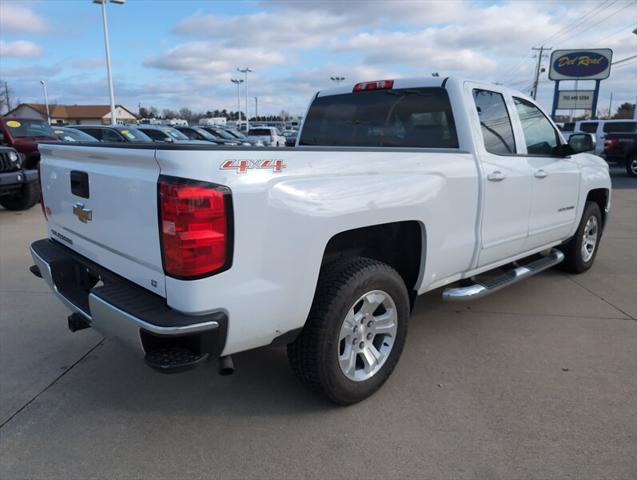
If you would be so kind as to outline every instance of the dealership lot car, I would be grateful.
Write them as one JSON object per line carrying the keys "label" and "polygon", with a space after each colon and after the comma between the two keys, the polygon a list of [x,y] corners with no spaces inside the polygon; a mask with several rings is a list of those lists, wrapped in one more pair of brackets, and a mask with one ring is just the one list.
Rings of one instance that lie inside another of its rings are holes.
{"label": "dealership lot car", "polygon": [[90,135],[77,129],[68,127],[63,127],[55,126],[53,129],[53,133],[61,140],[67,142],[94,142],[99,141]]}
{"label": "dealership lot car", "polygon": [[36,204],[40,197],[37,182],[37,171],[34,169],[28,169],[23,167],[23,156],[13,148],[10,147],[0,146],[0,205],[9,210],[25,210],[30,208]]}
{"label": "dealership lot car", "polygon": [[279,147],[285,146],[286,140],[279,132],[277,128],[273,127],[255,127],[248,130],[247,136],[250,141],[259,142],[266,146]]}
{"label": "dealership lot car", "polygon": [[207,144],[208,142],[201,140],[193,140],[174,127],[167,126],[145,125],[138,127],[139,130],[156,142],[169,143],[192,144]]}
{"label": "dealership lot car", "polygon": [[75,128],[89,135],[102,142],[111,143],[152,143],[153,140],[135,127],[124,125],[111,126],[95,125],[79,125],[74,127]]}
{"label": "dealership lot car", "polygon": [[[219,358],[221,372],[232,371],[231,354],[275,343],[287,344],[290,365],[301,382],[339,404],[354,404],[377,391],[393,371],[405,343],[409,314],[417,296],[444,286],[443,299],[457,301],[479,298],[561,263],[574,275],[592,267],[610,207],[610,182],[607,163],[590,152],[595,146],[590,134],[572,135],[568,144],[545,114],[530,97],[500,86],[451,78],[376,80],[319,92],[310,106],[295,149],[226,149],[191,146],[134,145],[110,150],[107,145],[83,146],[81,160],[72,144],[42,144],[42,178],[49,236],[32,244],[33,268],[73,312],[68,323],[72,329],[90,327],[142,349],[147,365],[164,372],[188,369],[210,358]],[[126,181],[134,170],[137,175],[134,190]],[[114,165],[105,176],[104,155]],[[74,277],[64,272],[84,272]]]}
{"label": "dealership lot car", "polygon": [[0,117],[0,145],[8,146],[13,148],[23,156],[22,166],[28,169],[36,169],[40,159],[40,154],[38,150],[38,143],[42,141],[59,141],[47,121],[40,119],[21,118],[5,117]]}

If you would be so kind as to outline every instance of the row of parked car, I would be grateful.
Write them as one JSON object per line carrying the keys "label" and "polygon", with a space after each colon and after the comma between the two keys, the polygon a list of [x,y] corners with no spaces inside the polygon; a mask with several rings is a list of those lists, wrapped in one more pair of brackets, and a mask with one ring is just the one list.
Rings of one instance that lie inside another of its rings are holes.
{"label": "row of parked car", "polygon": [[274,127],[253,127],[245,134],[235,129],[216,126],[174,126],[142,124],[144,125],[78,125],[61,127],[53,126],[53,132],[61,141],[76,142],[99,141],[111,143],[126,142],[149,142],[192,144],[212,144],[228,146],[263,146],[282,147],[286,145],[286,138]]}
{"label": "row of parked car", "polygon": [[283,136],[275,126],[254,126],[245,134],[232,128],[204,125],[194,126],[180,125],[176,126],[144,124],[124,125],[95,125],[51,126],[46,120],[5,117],[0,117],[0,205],[9,210],[24,210],[30,208],[38,202],[39,194],[37,168],[40,157],[37,145],[42,142],[60,141],[67,142],[148,143],[159,142],[163,143],[235,146],[275,147],[292,146],[296,143],[297,131],[286,131]]}
{"label": "row of parked car", "polygon": [[637,120],[629,119],[596,119],[592,120],[583,120],[559,125],[566,140],[574,133],[589,133],[594,135],[596,139],[595,153],[603,157],[610,163],[623,164],[629,176],[637,177]]}

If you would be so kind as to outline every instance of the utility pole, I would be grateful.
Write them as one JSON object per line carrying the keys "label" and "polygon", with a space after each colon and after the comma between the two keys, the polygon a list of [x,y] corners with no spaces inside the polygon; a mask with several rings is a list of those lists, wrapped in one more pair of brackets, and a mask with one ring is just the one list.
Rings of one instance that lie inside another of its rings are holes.
{"label": "utility pole", "polygon": [[5,80],[4,85],[4,90],[5,100],[7,108],[7,112],[11,111],[10,97],[8,84]]}
{"label": "utility pole", "polygon": [[258,122],[258,96],[256,96],[254,97],[255,103],[255,117],[257,120]]}
{"label": "utility pole", "polygon": [[553,48],[546,48],[542,46],[538,48],[533,46],[532,50],[540,52],[537,56],[537,61],[532,90],[531,95],[535,100],[537,96],[538,85],[539,81],[539,76],[541,72],[541,65],[542,59],[547,55],[543,55],[544,51],[549,51]]}
{"label": "utility pole", "polygon": [[[107,77],[110,101],[111,125],[116,125],[116,119],[115,104],[111,65],[109,39],[106,4],[106,0],[93,0],[93,3],[101,5],[104,39],[107,73]],[[124,4],[126,0],[110,0],[111,3],[118,4]]]}
{"label": "utility pole", "polygon": [[240,96],[240,85],[245,81],[242,79],[231,79],[230,81],[235,84],[237,85],[237,109],[238,121],[237,125],[239,130],[241,129],[241,117]]}
{"label": "utility pole", "polygon": [[237,67],[237,71],[244,73],[245,91],[245,95],[246,117],[246,132],[250,131],[249,130],[249,115],[248,110],[249,112],[248,103],[248,73],[252,73],[254,71],[249,68],[250,67],[246,67],[242,69]]}
{"label": "utility pole", "polygon": [[610,95],[609,106],[609,110],[608,119],[611,119],[612,113],[612,108],[613,92],[611,91]]}

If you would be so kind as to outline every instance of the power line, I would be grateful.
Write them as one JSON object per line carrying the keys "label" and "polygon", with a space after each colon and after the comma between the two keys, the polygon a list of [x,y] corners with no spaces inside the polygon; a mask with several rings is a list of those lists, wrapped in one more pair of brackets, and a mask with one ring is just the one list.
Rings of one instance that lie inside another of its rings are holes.
{"label": "power line", "polygon": [[547,43],[563,35],[569,31],[584,23],[588,20],[588,17],[600,11],[604,8],[608,8],[615,4],[618,0],[613,1],[610,5],[605,5],[611,0],[605,0],[602,4],[595,6],[588,12],[557,32],[556,32],[541,42],[543,44]]}
{"label": "power line", "polygon": [[624,58],[611,63],[612,66],[616,65],[632,60],[637,59],[637,54],[629,57]]}
{"label": "power line", "polygon": [[[561,42],[565,42],[574,38],[589,30],[594,27],[604,22],[611,17],[619,13],[629,7],[635,5],[635,2],[631,2],[617,10],[604,17],[600,20],[592,24],[576,33],[561,40]],[[563,36],[563,35],[553,40],[554,41]]]}

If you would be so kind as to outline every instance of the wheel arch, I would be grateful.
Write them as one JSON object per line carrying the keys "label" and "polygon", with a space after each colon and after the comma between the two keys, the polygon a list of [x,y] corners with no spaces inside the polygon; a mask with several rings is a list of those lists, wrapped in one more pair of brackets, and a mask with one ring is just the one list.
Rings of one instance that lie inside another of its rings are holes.
{"label": "wheel arch", "polygon": [[590,201],[598,204],[602,215],[602,225],[604,229],[607,219],[607,210],[609,199],[610,194],[610,190],[606,188],[596,188],[588,191],[586,198],[586,202]]}
{"label": "wheel arch", "polygon": [[371,258],[387,264],[396,270],[403,279],[408,291],[412,308],[416,298],[419,286],[423,279],[426,256],[426,230],[421,221],[409,220],[365,226],[340,232],[332,236],[327,243],[324,251],[321,266],[330,263],[344,256],[359,256]]}

